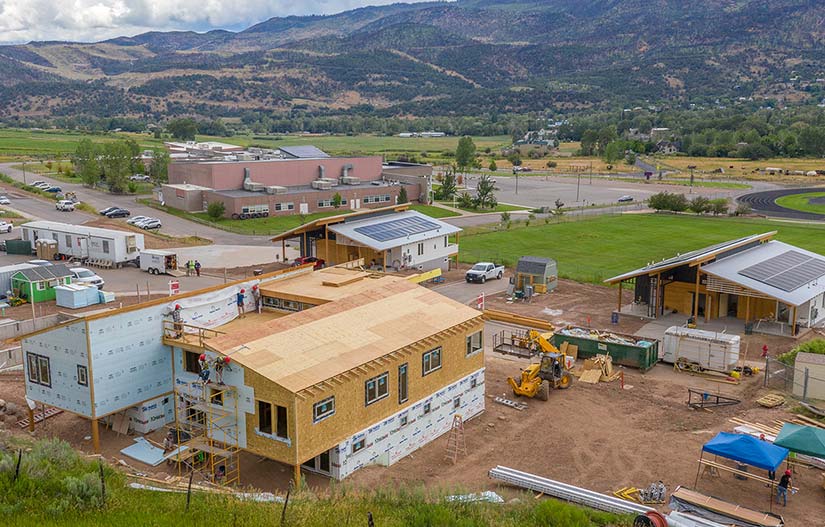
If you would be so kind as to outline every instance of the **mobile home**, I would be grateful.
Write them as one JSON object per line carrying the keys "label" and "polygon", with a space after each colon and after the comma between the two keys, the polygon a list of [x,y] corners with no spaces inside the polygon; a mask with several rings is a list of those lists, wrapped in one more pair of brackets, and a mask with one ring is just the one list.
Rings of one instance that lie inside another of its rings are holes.
{"label": "mobile home", "polygon": [[45,221],[33,221],[21,226],[22,238],[34,246],[36,241],[43,238],[56,240],[59,255],[83,259],[88,258],[92,259],[107,260],[118,267],[125,263],[137,260],[140,253],[144,248],[144,238],[143,234],[124,231]]}

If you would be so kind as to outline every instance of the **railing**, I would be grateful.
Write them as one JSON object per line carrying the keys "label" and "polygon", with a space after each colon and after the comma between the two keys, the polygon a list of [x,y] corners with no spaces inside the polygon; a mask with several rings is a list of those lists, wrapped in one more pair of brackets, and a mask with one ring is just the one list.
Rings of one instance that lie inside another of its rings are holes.
{"label": "railing", "polygon": [[222,334],[224,332],[180,322],[168,321],[163,321],[163,339],[165,344],[183,344],[203,348],[207,340]]}

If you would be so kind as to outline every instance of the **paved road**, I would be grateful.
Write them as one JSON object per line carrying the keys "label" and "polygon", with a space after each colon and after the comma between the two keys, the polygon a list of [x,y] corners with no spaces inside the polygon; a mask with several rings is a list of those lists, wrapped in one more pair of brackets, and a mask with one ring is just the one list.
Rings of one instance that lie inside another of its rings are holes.
{"label": "paved road", "polygon": [[749,204],[754,212],[768,216],[806,220],[813,220],[818,221],[825,220],[825,215],[794,210],[785,208],[776,204],[776,200],[781,197],[796,194],[814,192],[821,192],[825,191],[825,187],[815,187],[811,188],[802,188],[782,189],[748,193],[737,198],[739,202]]}
{"label": "paved road", "polygon": [[[164,226],[161,232],[174,236],[188,236],[195,235],[210,239],[216,244],[237,245],[270,245],[269,237],[239,235],[192,222],[135,202],[135,196],[108,194],[76,184],[66,183],[28,172],[24,175],[23,171],[13,168],[11,163],[0,164],[0,171],[21,182],[25,181],[43,180],[59,186],[65,191],[74,191],[80,200],[91,205],[97,209],[113,206],[127,208],[134,215],[145,215],[159,218]],[[48,220],[76,224],[82,224],[95,218],[81,211],[62,213],[54,209],[54,204],[46,201],[42,201],[36,198],[20,198],[27,200],[21,204],[15,199],[15,195],[26,195],[21,191],[11,191],[12,207],[32,216]]]}
{"label": "paved road", "polygon": [[509,274],[506,273],[504,277],[500,280],[490,280],[483,284],[477,283],[467,283],[464,281],[453,282],[432,288],[441,294],[458,302],[469,305],[471,301],[474,308],[476,305],[476,300],[481,293],[488,295],[504,291],[506,290],[509,282]]}

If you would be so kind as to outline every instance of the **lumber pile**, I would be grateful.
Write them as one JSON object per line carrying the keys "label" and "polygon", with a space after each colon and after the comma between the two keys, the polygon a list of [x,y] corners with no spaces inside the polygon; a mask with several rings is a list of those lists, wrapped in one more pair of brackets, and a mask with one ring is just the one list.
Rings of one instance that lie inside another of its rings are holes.
{"label": "lumber pile", "polygon": [[599,382],[612,382],[619,378],[622,373],[613,369],[612,358],[608,355],[597,354],[593,359],[585,359],[583,367],[579,372],[579,381],[592,384],[596,384]]}
{"label": "lumber pile", "polygon": [[532,317],[517,314],[498,310],[484,309],[483,314],[484,320],[495,321],[547,331],[554,331],[554,326],[548,321]]}
{"label": "lumber pile", "polygon": [[785,403],[785,399],[784,396],[777,394],[768,394],[756,400],[756,403],[764,407],[769,408],[773,408],[781,405]]}

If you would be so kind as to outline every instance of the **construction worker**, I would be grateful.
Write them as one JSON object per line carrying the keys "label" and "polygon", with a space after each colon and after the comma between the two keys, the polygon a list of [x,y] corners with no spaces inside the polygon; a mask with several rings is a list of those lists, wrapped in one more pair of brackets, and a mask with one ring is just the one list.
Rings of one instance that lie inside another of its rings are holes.
{"label": "construction worker", "polygon": [[170,314],[173,322],[173,328],[174,338],[178,339],[182,338],[183,334],[183,326],[181,312],[181,306],[177,303]]}
{"label": "construction worker", "polygon": [[224,368],[228,368],[231,371],[229,364],[231,360],[230,357],[219,357],[221,356],[215,358],[214,367],[218,384],[223,385],[224,383],[222,377],[223,372]]}
{"label": "construction worker", "polygon": [[242,318],[245,317],[245,305],[244,307],[245,299],[245,289],[241,288],[236,296],[236,301],[238,312],[238,316]]}
{"label": "construction worker", "polygon": [[199,376],[204,384],[208,383],[209,378],[210,374],[209,365],[207,360],[207,356],[205,354],[201,354],[198,360],[200,371]]}
{"label": "construction worker", "polygon": [[[170,429],[164,440],[163,447],[164,453],[164,457],[170,453],[174,450],[176,445],[175,436],[175,431]],[[173,457],[169,456],[166,460],[166,465],[171,465],[174,461]]]}
{"label": "construction worker", "polygon": [[197,260],[195,260],[193,266],[197,277],[200,277],[201,273],[201,267],[202,267],[201,263]]}
{"label": "construction worker", "polygon": [[252,294],[254,302],[256,312],[261,313],[262,306],[261,303],[261,294],[259,289],[257,285],[252,285]]}
{"label": "construction worker", "polygon": [[195,272],[195,263],[192,259],[187,262],[187,274],[188,276],[192,276]]}
{"label": "construction worker", "polygon": [[777,487],[776,503],[779,504],[781,496],[783,500],[783,506],[787,506],[787,494],[788,490],[791,486],[791,477],[792,473],[790,469],[787,469],[781,479]]}

